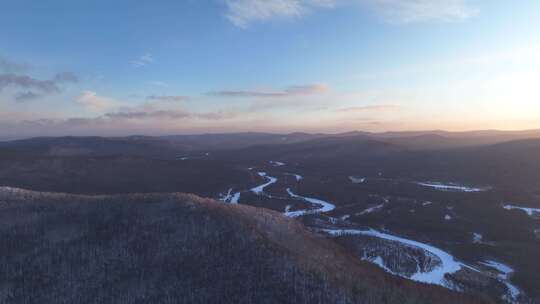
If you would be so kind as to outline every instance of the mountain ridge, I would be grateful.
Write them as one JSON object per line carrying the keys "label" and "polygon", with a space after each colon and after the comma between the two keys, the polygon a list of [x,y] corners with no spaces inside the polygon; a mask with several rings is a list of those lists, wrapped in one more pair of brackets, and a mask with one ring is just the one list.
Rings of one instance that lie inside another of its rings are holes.
{"label": "mountain ridge", "polygon": [[[5,243],[4,261],[2,282],[12,282],[4,287],[0,295],[3,299],[33,303],[50,300],[70,300],[72,286],[78,286],[79,303],[93,302],[100,299],[118,299],[119,294],[132,301],[144,299],[157,303],[169,303],[171,298],[180,299],[180,303],[209,303],[219,295],[221,303],[247,303],[255,299],[263,303],[281,302],[290,303],[308,300],[312,303],[429,303],[476,303],[482,300],[434,286],[422,285],[389,276],[376,267],[360,261],[347,253],[339,246],[306,230],[301,223],[269,210],[239,205],[228,205],[189,194],[172,193],[110,195],[78,195],[30,191],[17,188],[0,187],[0,208],[3,225],[0,231]],[[118,284],[121,276],[134,275],[129,282]],[[268,280],[279,273],[284,285]],[[203,273],[194,272],[193,266],[208,267]],[[238,277],[233,273],[252,273],[256,276]],[[264,271],[264,280],[257,279],[256,271]],[[94,290],[95,285],[113,284],[105,288]],[[195,277],[178,276],[180,270]],[[196,288],[205,288],[205,295],[198,293]],[[36,292],[29,298],[29,287]],[[34,244],[31,251],[25,250],[29,244]],[[52,266],[57,257],[60,265]],[[198,282],[197,277],[203,275],[203,281]],[[195,262],[195,256],[204,261]],[[88,253],[95,257],[88,260]],[[174,286],[180,290],[168,290]],[[107,276],[100,275],[105,269]],[[26,232],[13,235],[15,231]],[[27,277],[30,270],[34,275]],[[276,289],[287,287],[285,291]]]}

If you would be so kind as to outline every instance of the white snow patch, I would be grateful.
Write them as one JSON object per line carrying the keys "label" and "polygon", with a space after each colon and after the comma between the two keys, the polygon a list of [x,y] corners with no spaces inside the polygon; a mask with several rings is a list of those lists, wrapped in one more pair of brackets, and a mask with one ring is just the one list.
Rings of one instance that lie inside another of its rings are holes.
{"label": "white snow patch", "polygon": [[473,243],[482,243],[483,239],[483,235],[479,233],[473,233]]}
{"label": "white snow patch", "polygon": [[232,194],[232,188],[230,188],[227,193],[228,194],[221,194],[221,196],[220,200],[226,203],[237,204],[240,198],[241,193],[239,192]]}
{"label": "white snow patch", "polygon": [[329,221],[333,224],[335,224],[333,225],[337,224],[339,221],[340,220],[334,217],[328,217]]}
{"label": "white snow patch", "polygon": [[416,184],[421,186],[433,188],[440,191],[445,191],[466,192],[480,192],[488,190],[488,188],[469,187],[460,185],[452,184],[447,184],[436,182],[416,182]]}
{"label": "white snow patch", "polygon": [[363,258],[363,260],[368,261],[372,263],[377,265],[387,272],[392,274],[394,275],[398,275],[399,277],[399,274],[395,273],[384,264],[384,260],[379,256],[374,257],[376,258]]}
{"label": "white snow patch", "polygon": [[448,221],[452,220],[452,217],[450,215],[446,214],[444,218],[447,222]]}
{"label": "white snow patch", "polygon": [[429,201],[427,201],[423,203],[422,206],[427,206],[433,204],[433,202]]}
{"label": "white snow patch", "polygon": [[515,270],[509,266],[502,263],[490,260],[488,260],[479,263],[487,266],[497,270],[499,273],[497,277],[501,282],[505,284],[508,290],[508,293],[503,299],[509,302],[514,303],[517,299],[521,293],[520,289],[514,285],[510,281],[510,276]]}
{"label": "white snow patch", "polygon": [[346,220],[350,218],[350,215],[346,214],[348,215],[343,215],[341,218],[341,220],[345,221]]}
{"label": "white snow patch", "polygon": [[306,197],[293,193],[291,189],[287,187],[286,191],[291,197],[303,200],[315,205],[317,205],[320,207],[317,209],[306,209],[289,212],[286,212],[285,215],[289,217],[297,217],[309,214],[321,213],[328,212],[335,209],[335,205],[325,201],[319,199]]}
{"label": "white snow patch", "polygon": [[351,182],[357,184],[364,183],[366,180],[366,178],[361,178],[353,176],[350,176],[348,177]]}
{"label": "white snow patch", "polygon": [[294,176],[297,182],[303,179],[303,176],[302,176],[298,174],[290,173],[286,173],[286,175]]}
{"label": "white snow patch", "polygon": [[423,272],[419,269],[416,273],[407,278],[420,282],[440,285],[444,287],[451,288],[452,286],[446,282],[445,275],[454,273],[460,270],[464,267],[469,267],[458,261],[450,254],[440,249],[433,246],[416,241],[377,231],[373,229],[364,230],[356,229],[323,229],[322,231],[334,236],[347,235],[361,235],[374,237],[386,240],[398,242],[407,246],[423,249],[427,252],[437,257],[441,263],[433,268],[429,271]]}
{"label": "white snow patch", "polygon": [[232,196],[231,197],[232,188],[230,188],[227,193],[228,194],[220,194],[220,200],[224,202],[227,202]]}
{"label": "white snow patch", "polygon": [[0,192],[15,193],[24,193],[28,191],[20,188],[11,187],[7,186],[0,186]]}
{"label": "white snow patch", "polygon": [[385,204],[384,203],[366,209],[356,214],[357,215],[362,215],[371,213],[377,211],[385,206]]}
{"label": "white snow patch", "polygon": [[514,209],[523,211],[527,213],[527,215],[532,216],[540,216],[540,208],[535,208],[521,207],[510,204],[505,204],[503,207],[504,209],[509,210],[514,210]]}
{"label": "white snow patch", "polygon": [[268,176],[266,172],[258,172],[258,175],[267,179],[267,182],[258,186],[254,187],[255,188],[250,189],[250,191],[258,195],[260,195],[264,194],[264,188],[265,188],[270,185],[277,182],[277,178],[269,176]]}
{"label": "white snow patch", "polygon": [[237,192],[231,197],[230,202],[232,204],[238,204],[239,202],[239,200],[241,196],[241,192]]}
{"label": "white snow patch", "polygon": [[277,167],[280,166],[284,166],[285,164],[285,163],[277,161],[269,161],[270,164]]}

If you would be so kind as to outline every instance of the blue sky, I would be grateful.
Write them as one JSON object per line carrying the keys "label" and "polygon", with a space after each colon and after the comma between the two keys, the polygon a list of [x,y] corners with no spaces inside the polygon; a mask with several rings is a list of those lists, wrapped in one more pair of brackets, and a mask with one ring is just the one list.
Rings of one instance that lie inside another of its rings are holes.
{"label": "blue sky", "polygon": [[356,129],[374,131],[424,129],[511,129],[540,128],[540,93],[536,83],[540,76],[540,1],[424,0],[286,0],[96,1],[36,1],[20,0],[3,3],[0,17],[0,137],[47,135],[105,135],[259,131],[280,132],[299,131],[338,132]]}

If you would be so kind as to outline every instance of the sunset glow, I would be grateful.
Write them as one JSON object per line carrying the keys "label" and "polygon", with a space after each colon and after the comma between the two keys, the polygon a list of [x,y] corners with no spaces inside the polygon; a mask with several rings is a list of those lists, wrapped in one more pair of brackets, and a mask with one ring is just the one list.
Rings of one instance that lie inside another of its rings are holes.
{"label": "sunset glow", "polygon": [[506,1],[443,0],[438,1],[326,0],[270,0],[266,1],[226,0],[222,1],[168,1],[139,3],[98,1],[89,3],[56,1],[11,2],[0,11],[0,138],[46,135],[117,135],[255,131],[278,132],[306,131],[319,132],[411,130],[540,129],[540,91],[537,85],[540,74],[540,6],[536,0],[513,3]]}

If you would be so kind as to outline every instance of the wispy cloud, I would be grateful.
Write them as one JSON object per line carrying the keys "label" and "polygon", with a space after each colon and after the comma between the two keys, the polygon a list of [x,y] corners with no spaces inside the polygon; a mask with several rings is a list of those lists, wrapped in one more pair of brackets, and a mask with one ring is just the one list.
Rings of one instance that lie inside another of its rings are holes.
{"label": "wispy cloud", "polygon": [[143,67],[148,65],[154,62],[154,58],[152,54],[148,53],[147,53],[140,56],[136,59],[132,61],[131,62],[132,65],[136,67]]}
{"label": "wispy cloud", "polygon": [[75,74],[71,72],[64,72],[56,74],[53,80],[58,83],[77,83],[79,80],[78,76]]}
{"label": "wispy cloud", "polygon": [[361,106],[342,108],[336,110],[336,112],[341,112],[354,113],[370,111],[388,111],[401,109],[399,105],[386,104],[384,105],[371,105]]}
{"label": "wispy cloud", "polygon": [[18,90],[23,90],[15,94],[15,101],[21,102],[39,99],[42,95],[58,93],[62,91],[61,85],[70,82],[78,82],[78,77],[73,73],[67,72],[57,74],[49,80],[40,80],[27,75],[13,74],[12,73],[0,74],[0,91],[8,87],[12,87]]}
{"label": "wispy cloud", "polygon": [[37,99],[41,97],[41,95],[33,92],[32,91],[28,91],[26,92],[20,92],[15,95],[15,100],[19,102],[23,102]]}
{"label": "wispy cloud", "polygon": [[147,100],[155,101],[172,102],[180,102],[190,100],[190,97],[188,96],[174,95],[151,95],[146,97]]}
{"label": "wispy cloud", "polygon": [[118,102],[111,98],[100,96],[95,92],[91,91],[84,91],[76,98],[75,102],[90,111],[95,111],[97,112],[107,110],[116,106],[118,106]]}
{"label": "wispy cloud", "polygon": [[168,84],[166,82],[154,80],[155,81],[148,81],[147,84],[155,86],[164,87],[168,87]]}
{"label": "wispy cloud", "polygon": [[0,72],[9,73],[18,73],[23,72],[29,69],[30,65],[23,63],[15,62],[2,57],[0,57]]}
{"label": "wispy cloud", "polygon": [[448,21],[463,20],[475,15],[479,11],[469,4],[469,0],[225,0],[227,11],[224,16],[235,25],[244,28],[253,22],[266,21],[276,18],[284,18],[299,17],[304,15],[311,10],[322,9],[330,9],[339,6],[355,6],[361,8],[373,10],[380,15],[387,21],[393,23],[408,23],[432,21]]}
{"label": "wispy cloud", "polygon": [[239,27],[246,27],[250,22],[257,21],[262,21],[277,17],[286,17],[299,16],[303,14],[305,8],[303,1],[293,0],[226,0],[227,10],[226,17],[235,25]]}
{"label": "wispy cloud", "polygon": [[465,20],[477,14],[478,10],[469,4],[469,0],[371,0],[369,4],[377,12],[387,21],[393,23],[411,23],[435,21],[448,22]]}
{"label": "wispy cloud", "polygon": [[324,84],[315,84],[311,85],[292,86],[288,87],[283,90],[226,90],[210,92],[207,94],[214,96],[225,97],[248,98],[277,98],[304,95],[320,94],[324,93],[328,91],[328,86]]}
{"label": "wispy cloud", "polygon": [[39,80],[32,77],[26,75],[6,74],[0,74],[0,90],[10,86],[27,89],[34,89],[39,90],[46,93],[53,93],[61,91],[57,84],[54,80]]}
{"label": "wispy cloud", "polygon": [[189,119],[212,120],[221,120],[230,119],[236,117],[238,113],[231,111],[192,112],[183,110],[134,110],[130,111],[123,111],[107,113],[103,116],[106,118],[118,120],[172,120]]}
{"label": "wispy cloud", "polygon": [[188,112],[182,111],[161,110],[157,111],[136,111],[120,112],[106,113],[105,117],[116,119],[164,119],[162,118],[169,119],[180,119],[189,117],[192,115]]}
{"label": "wispy cloud", "polygon": [[134,109],[130,111],[111,112],[93,117],[40,118],[29,118],[13,120],[0,120],[0,135],[17,134],[17,137],[40,136],[48,135],[52,136],[65,135],[67,130],[70,135],[93,135],[97,134],[108,135],[153,134],[170,134],[172,129],[176,132],[186,132],[186,130],[199,130],[207,132],[211,130],[217,131],[223,128],[222,124],[236,125],[236,121],[232,120],[239,115],[233,111],[222,111],[194,112],[183,110],[142,110],[138,111]]}

